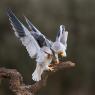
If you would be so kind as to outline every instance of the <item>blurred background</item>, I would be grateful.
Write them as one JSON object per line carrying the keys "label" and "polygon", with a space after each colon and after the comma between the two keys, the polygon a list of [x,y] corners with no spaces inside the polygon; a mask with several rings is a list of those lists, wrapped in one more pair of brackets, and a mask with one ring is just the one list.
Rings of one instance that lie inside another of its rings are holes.
{"label": "blurred background", "polygon": [[[69,69],[65,69],[56,73],[49,77],[47,84],[47,86],[40,91],[37,95],[94,95],[95,93],[95,0],[1,0],[0,3],[0,67],[13,68],[17,69],[23,76],[24,78],[24,82],[27,84],[31,84],[35,82],[31,79],[31,74],[32,74],[35,68],[35,61],[33,60],[29,57],[27,52],[20,42],[15,36],[9,22],[8,18],[6,14],[7,8],[11,8],[18,18],[25,24],[26,24],[24,20],[23,16],[26,15],[38,29],[50,39],[54,41],[55,39],[56,33],[58,32],[60,24],[64,24],[69,32],[68,44],[67,55],[68,55],[66,59],[64,60],[69,60],[76,63],[76,67]],[[1,81],[0,79],[0,95],[15,95],[9,90],[8,86],[9,88],[8,80],[5,80]]]}

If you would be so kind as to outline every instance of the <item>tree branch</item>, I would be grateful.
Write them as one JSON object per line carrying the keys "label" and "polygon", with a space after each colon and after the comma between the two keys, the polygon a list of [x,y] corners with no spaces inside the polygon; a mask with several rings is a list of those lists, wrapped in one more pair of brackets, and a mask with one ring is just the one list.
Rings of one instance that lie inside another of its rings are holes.
{"label": "tree branch", "polygon": [[23,78],[21,74],[15,69],[12,69],[0,68],[0,78],[8,78],[9,80],[9,82],[10,86],[9,86],[11,90],[11,91],[15,93],[15,95],[33,95],[37,92],[43,87],[46,85],[48,76],[52,73],[56,73],[55,72],[64,68],[70,68],[75,66],[75,63],[70,62],[72,61],[69,61],[65,62],[60,62],[60,64],[55,64],[49,65],[55,69],[52,71],[44,71],[42,75],[42,79],[38,82],[35,83],[31,85],[27,85],[23,83]]}

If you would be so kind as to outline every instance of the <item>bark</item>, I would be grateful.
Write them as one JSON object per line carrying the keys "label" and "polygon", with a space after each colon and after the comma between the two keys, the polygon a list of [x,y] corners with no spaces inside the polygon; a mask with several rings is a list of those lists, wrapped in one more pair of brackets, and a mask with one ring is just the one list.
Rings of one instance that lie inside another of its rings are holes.
{"label": "bark", "polygon": [[6,78],[4,79],[8,78],[9,79],[9,83],[10,85],[9,86],[11,91],[14,92],[15,95],[33,95],[45,86],[46,86],[48,76],[53,73],[54,73],[59,70],[61,70],[65,68],[70,68],[75,66],[75,63],[70,62],[72,61],[69,61],[65,62],[60,62],[60,64],[55,64],[49,65],[55,69],[52,71],[44,71],[42,75],[42,79],[38,82],[34,82],[36,83],[30,85],[26,85],[23,81],[23,78],[21,74],[15,69],[0,68],[0,79]]}

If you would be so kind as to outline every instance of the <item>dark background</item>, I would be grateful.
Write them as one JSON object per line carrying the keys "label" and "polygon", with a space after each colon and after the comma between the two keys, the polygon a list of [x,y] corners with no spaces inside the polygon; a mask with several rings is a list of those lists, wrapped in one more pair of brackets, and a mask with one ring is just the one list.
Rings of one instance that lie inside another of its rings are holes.
{"label": "dark background", "polygon": [[[49,38],[54,41],[57,32],[60,24],[64,24],[69,32],[67,56],[66,60],[71,60],[71,61],[76,63],[76,67],[71,69],[68,69],[60,71],[49,77],[48,81],[47,86],[40,91],[37,95],[94,95],[95,93],[95,37],[95,0],[1,0],[0,3],[0,67],[14,68],[18,70],[23,76],[24,78],[24,82],[27,84],[32,84],[33,82],[31,78],[31,73],[32,75],[34,68],[35,70],[35,61],[33,60],[29,57],[27,52],[18,39],[16,38],[10,25],[6,13],[7,8],[11,8],[18,18],[25,23],[23,16],[24,15],[26,15],[39,30]],[[8,80],[2,80],[4,81],[0,81],[0,95],[13,95],[13,93],[9,90],[8,85]]]}

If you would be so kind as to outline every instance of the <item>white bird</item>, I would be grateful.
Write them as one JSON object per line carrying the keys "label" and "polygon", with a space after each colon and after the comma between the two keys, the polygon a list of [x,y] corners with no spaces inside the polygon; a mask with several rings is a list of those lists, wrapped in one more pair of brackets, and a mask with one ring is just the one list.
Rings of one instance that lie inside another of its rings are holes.
{"label": "white bird", "polygon": [[[50,62],[51,63],[53,56],[53,54],[50,48],[48,47],[47,42],[45,39],[46,38],[43,38],[45,43],[41,42],[43,43],[41,45],[40,42],[38,42],[25,26],[21,23],[11,10],[9,9],[7,12],[7,13],[9,17],[9,19],[11,23],[12,27],[15,32],[16,37],[19,38],[22,43],[26,48],[26,49],[28,52],[30,57],[32,58],[36,58],[36,62],[37,62],[35,71],[34,72],[32,75],[32,79],[35,81],[37,81],[41,80],[41,76],[44,70],[51,70],[53,69],[49,67]],[[43,37],[38,38],[40,39]]]}
{"label": "white bird", "polygon": [[53,44],[51,48],[53,49],[55,53],[60,54],[62,57],[66,57],[66,53],[67,45],[68,31],[65,31],[65,26],[64,25],[60,25],[60,29],[57,35],[56,40]]}

